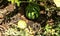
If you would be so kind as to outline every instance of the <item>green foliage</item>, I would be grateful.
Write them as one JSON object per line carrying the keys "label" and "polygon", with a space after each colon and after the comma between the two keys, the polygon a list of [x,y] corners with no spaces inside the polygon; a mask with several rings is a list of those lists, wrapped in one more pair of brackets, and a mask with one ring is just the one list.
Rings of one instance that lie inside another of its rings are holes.
{"label": "green foliage", "polygon": [[26,2],[31,3],[29,2],[33,3],[32,2],[36,3],[36,0],[26,0],[28,1],[20,0],[7,0],[13,4],[15,4],[16,3],[18,7],[20,6],[21,2]]}
{"label": "green foliage", "polygon": [[59,24],[55,26],[55,27],[54,29],[51,25],[47,24],[45,27],[41,27],[40,30],[41,31],[38,31],[36,36],[60,36],[60,22]]}
{"label": "green foliage", "polygon": [[13,4],[15,4],[16,2],[17,6],[20,6],[21,1],[17,0],[7,0]]}
{"label": "green foliage", "polygon": [[[55,26],[56,28],[54,28],[48,24],[45,26],[45,30],[44,35],[53,36],[59,36],[60,34],[59,35],[60,31],[60,26],[59,28],[60,24],[59,23],[59,27],[58,25]],[[56,26],[57,26],[58,27],[56,27]]]}
{"label": "green foliage", "polygon": [[28,0],[26,1],[33,2],[37,0],[35,0]]}

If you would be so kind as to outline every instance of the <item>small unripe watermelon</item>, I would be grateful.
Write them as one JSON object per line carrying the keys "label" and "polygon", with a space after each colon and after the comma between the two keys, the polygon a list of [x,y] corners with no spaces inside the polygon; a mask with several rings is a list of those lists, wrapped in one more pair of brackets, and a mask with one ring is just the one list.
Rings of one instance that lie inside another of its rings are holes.
{"label": "small unripe watermelon", "polygon": [[38,18],[39,17],[39,13],[40,9],[38,5],[33,4],[29,4],[26,8],[26,16],[28,19],[32,19],[33,20]]}

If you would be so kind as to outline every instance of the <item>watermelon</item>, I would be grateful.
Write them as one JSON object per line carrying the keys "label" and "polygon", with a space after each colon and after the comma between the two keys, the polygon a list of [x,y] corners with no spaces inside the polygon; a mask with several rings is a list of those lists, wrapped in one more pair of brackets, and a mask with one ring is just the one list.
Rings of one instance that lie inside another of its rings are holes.
{"label": "watermelon", "polygon": [[34,4],[30,4],[26,7],[25,12],[26,10],[26,16],[28,19],[32,19],[33,20],[38,18],[39,17],[39,13],[40,9],[38,5]]}

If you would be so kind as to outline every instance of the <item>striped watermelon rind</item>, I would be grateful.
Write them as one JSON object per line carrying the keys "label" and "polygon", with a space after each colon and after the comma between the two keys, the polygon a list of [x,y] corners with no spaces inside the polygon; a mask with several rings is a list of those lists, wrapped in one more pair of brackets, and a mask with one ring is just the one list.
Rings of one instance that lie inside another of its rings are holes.
{"label": "striped watermelon rind", "polygon": [[30,19],[37,19],[39,17],[39,13],[40,9],[38,5],[32,4],[34,5],[30,4],[26,7],[25,12],[26,10],[26,17]]}

